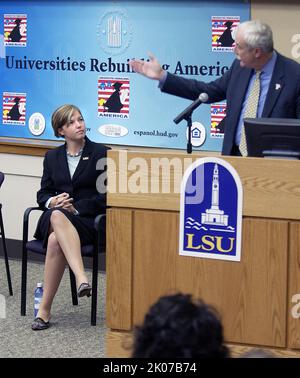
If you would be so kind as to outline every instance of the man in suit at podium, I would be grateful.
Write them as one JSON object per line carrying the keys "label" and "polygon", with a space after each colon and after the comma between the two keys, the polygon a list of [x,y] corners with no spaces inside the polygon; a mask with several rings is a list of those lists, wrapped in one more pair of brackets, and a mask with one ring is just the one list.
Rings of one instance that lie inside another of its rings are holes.
{"label": "man in suit at podium", "polygon": [[220,78],[208,83],[201,81],[179,77],[164,70],[156,58],[150,53],[150,61],[133,60],[129,62],[133,70],[151,79],[159,80],[160,91],[195,101],[201,93],[208,93],[208,103],[212,103],[227,100],[226,120],[222,154],[227,155],[247,156],[247,149],[244,130],[243,119],[261,117],[284,118],[300,118],[300,64],[278,53],[273,47],[273,37],[271,27],[258,20],[242,22],[236,29],[234,50],[236,57],[229,70],[223,74]]}

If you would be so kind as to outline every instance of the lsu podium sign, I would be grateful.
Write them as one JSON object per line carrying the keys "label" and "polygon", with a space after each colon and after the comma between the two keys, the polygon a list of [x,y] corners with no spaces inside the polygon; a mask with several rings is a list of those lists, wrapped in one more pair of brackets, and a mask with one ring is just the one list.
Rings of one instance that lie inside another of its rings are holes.
{"label": "lsu podium sign", "polygon": [[187,170],[184,175],[181,186],[180,211],[180,239],[179,251],[180,255],[224,260],[235,261],[240,261],[241,255],[242,200],[243,195],[241,181],[235,169],[226,161],[218,158],[201,158],[194,162]]}

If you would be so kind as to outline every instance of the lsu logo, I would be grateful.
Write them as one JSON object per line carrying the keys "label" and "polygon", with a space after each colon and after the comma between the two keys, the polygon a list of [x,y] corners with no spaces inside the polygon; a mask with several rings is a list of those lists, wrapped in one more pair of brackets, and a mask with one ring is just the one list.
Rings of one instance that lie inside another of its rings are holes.
{"label": "lsu logo", "polygon": [[230,164],[223,160],[218,158],[202,158],[194,162],[187,170],[184,175],[181,188],[180,219],[180,238],[179,255],[234,261],[240,261],[241,257],[242,189],[241,181],[236,171]]}

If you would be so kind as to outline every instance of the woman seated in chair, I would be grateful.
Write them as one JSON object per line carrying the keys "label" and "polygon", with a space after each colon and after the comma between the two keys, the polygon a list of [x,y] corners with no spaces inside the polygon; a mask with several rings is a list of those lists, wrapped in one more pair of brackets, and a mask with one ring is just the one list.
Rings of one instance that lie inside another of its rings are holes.
{"label": "woman seated in chair", "polygon": [[[34,237],[42,241],[47,249],[44,274],[44,289],[43,298],[37,315],[32,325],[32,330],[40,330],[48,328],[51,315],[51,306],[64,272],[67,263],[76,277],[77,291],[78,297],[90,296],[91,290],[84,268],[81,253],[81,245],[92,244],[96,235],[94,228],[94,219],[98,214],[105,213],[106,207],[106,198],[103,188],[96,189],[96,182],[98,177],[107,173],[96,169],[96,165],[99,159],[105,159],[108,147],[91,141],[86,136],[86,129],[84,119],[79,108],[73,105],[64,105],[55,110],[52,116],[52,126],[56,137],[64,137],[66,144],[47,152],[45,156],[43,174],[41,181],[41,187],[37,194],[37,201],[40,207],[45,209],[39,220]],[[105,168],[105,163],[100,165]]]}

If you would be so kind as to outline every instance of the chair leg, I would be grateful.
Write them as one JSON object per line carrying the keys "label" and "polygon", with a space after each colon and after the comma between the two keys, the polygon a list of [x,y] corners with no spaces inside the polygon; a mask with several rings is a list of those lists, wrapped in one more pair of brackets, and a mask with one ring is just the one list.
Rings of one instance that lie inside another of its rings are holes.
{"label": "chair leg", "polygon": [[76,281],[75,276],[72,270],[69,267],[70,282],[71,290],[72,300],[72,304],[74,305],[78,305],[78,299],[77,294]]}
{"label": "chair leg", "polygon": [[7,251],[5,235],[3,221],[1,207],[0,209],[0,224],[2,240],[4,253],[6,270],[8,285],[9,291],[9,293],[12,297],[13,293],[11,279],[10,271],[9,266],[8,255]]}
{"label": "chair leg", "polygon": [[97,308],[97,296],[98,276],[98,248],[96,248],[96,253],[94,253],[93,258],[93,262],[92,281],[92,295],[91,314],[91,324],[92,326],[96,326]]}

